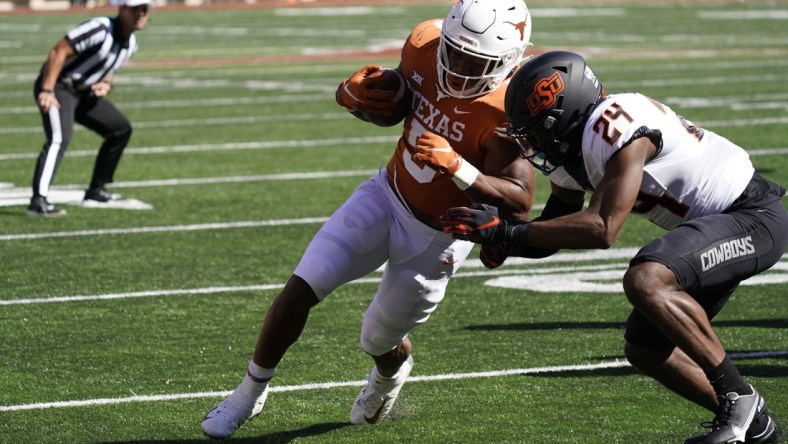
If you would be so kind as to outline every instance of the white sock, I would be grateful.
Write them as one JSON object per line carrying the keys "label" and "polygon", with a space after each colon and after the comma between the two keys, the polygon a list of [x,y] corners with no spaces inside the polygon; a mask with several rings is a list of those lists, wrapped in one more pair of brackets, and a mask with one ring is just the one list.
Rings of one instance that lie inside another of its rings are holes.
{"label": "white sock", "polygon": [[275,368],[265,368],[260,366],[256,364],[252,361],[250,361],[247,368],[247,373],[250,377],[250,378],[256,382],[263,383],[263,382],[267,383],[273,377],[275,372]]}
{"label": "white sock", "polygon": [[381,374],[379,370],[376,365],[375,370],[376,374],[376,378],[381,381],[390,381],[396,379],[401,375],[402,369],[400,368],[394,375],[390,376],[385,376]]}
{"label": "white sock", "polygon": [[256,398],[260,396],[266,388],[276,369],[267,369],[259,366],[250,361],[250,362],[247,368],[247,373],[238,388],[238,390],[251,395]]}

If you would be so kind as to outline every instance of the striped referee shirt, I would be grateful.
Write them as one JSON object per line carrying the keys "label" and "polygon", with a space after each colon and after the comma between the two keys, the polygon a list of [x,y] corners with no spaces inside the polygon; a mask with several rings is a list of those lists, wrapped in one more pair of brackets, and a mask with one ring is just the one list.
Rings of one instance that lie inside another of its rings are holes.
{"label": "striped referee shirt", "polygon": [[116,18],[104,17],[97,17],[84,22],[67,33],[65,39],[75,51],[75,55],[67,59],[60,74],[59,81],[68,85],[79,91],[87,89],[91,86],[111,76],[135,54],[137,50],[136,36],[132,33],[127,42],[123,40],[120,24]]}

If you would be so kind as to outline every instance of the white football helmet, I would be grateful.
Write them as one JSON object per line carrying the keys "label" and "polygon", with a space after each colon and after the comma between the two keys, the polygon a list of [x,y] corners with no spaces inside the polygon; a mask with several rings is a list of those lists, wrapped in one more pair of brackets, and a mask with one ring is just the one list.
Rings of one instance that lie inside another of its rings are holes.
{"label": "white football helmet", "polygon": [[444,94],[457,98],[473,98],[487,93],[497,88],[503,81],[522,60],[526,47],[530,45],[531,25],[531,17],[523,0],[458,0],[442,24],[438,62],[439,86]]}

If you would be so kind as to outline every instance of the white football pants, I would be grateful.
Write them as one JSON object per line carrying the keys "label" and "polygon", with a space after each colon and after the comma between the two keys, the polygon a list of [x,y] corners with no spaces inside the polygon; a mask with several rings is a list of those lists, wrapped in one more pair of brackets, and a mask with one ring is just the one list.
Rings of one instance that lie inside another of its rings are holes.
{"label": "white football pants", "polygon": [[369,274],[388,261],[376,294],[365,314],[361,334],[361,346],[370,355],[379,356],[394,349],[416,325],[424,323],[443,298],[449,278],[456,272],[473,247],[473,243],[451,239],[451,235],[434,229],[416,219],[400,201],[388,183],[384,169],[359,186],[342,206],[331,216],[311,241],[294,273],[306,281],[321,301],[330,293],[341,285]]}

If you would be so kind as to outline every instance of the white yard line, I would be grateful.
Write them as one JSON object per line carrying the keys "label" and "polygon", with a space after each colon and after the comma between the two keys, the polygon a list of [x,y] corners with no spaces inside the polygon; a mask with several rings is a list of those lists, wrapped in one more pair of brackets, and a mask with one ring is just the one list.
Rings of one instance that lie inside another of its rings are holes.
{"label": "white yard line", "polygon": [[[173,179],[119,182],[113,183],[113,188],[170,187],[175,186],[262,182],[273,181],[323,179],[351,177],[368,177],[379,170],[348,170],[345,171],[288,173],[261,175],[217,177]],[[54,204],[81,205],[84,194],[84,185],[71,184],[51,187],[48,197],[49,202]],[[27,205],[32,194],[32,187],[15,187],[12,183],[0,183],[0,207]],[[125,199],[130,202],[135,199]]]}
{"label": "white yard line", "polygon": [[[485,378],[496,378],[512,376],[519,376],[601,370],[605,369],[630,367],[630,363],[619,360],[614,360],[596,363],[552,366],[460,373],[452,373],[432,375],[411,376],[407,379],[409,383]],[[222,398],[231,394],[232,390],[221,391],[181,393],[162,395],[139,395],[117,398],[104,398],[80,400],[48,402],[0,406],[0,412],[8,412],[30,410],[40,410],[54,408],[67,408],[102,405],[113,405],[146,402],[155,402],[205,398]],[[286,386],[271,385],[271,393],[322,390],[346,387],[360,387],[366,384],[365,380],[326,382]],[[732,359],[749,359],[780,358],[788,356],[788,350],[774,350],[751,352],[731,353]]]}
{"label": "white yard line", "polygon": [[[180,119],[172,120],[140,121],[134,122],[134,127],[138,129],[151,128],[163,128],[167,129],[176,128],[233,125],[237,126],[246,125],[257,125],[263,123],[288,122],[310,122],[344,120],[352,118],[345,112],[334,112],[332,113],[298,114],[282,115],[263,115],[239,117],[230,117],[199,119]],[[788,117],[775,117],[769,118],[734,119],[714,121],[704,121],[702,127],[750,126],[780,125],[788,122]],[[0,127],[0,135],[7,134],[33,134],[41,132],[41,127],[37,126],[29,127]],[[76,125],[73,131],[89,131],[80,125]],[[698,82],[695,80],[687,84]],[[778,81],[776,77],[772,80]]]}
{"label": "white yard line", "polygon": [[125,299],[168,296],[222,293],[252,291],[257,292],[261,291],[276,290],[283,288],[285,284],[270,284],[268,285],[255,285],[223,287],[211,287],[187,289],[163,290],[158,290],[112,294],[56,297],[10,300],[0,300],[0,306],[41,304],[44,303],[59,303],[89,301],[95,301],[119,299]]}
{"label": "white yard line", "polygon": [[[400,138],[400,134],[375,136],[316,139],[237,142],[206,144],[190,144],[163,146],[131,147],[124,150],[124,156],[139,155],[208,152],[301,148],[323,148],[331,146],[340,146],[382,143],[395,143]],[[0,161],[32,160],[38,157],[38,152],[27,151],[27,152],[0,153]],[[788,153],[788,147],[767,148],[748,150],[751,156]],[[721,121],[712,121],[710,126],[740,126],[750,124],[757,124],[752,120],[743,120],[734,119]],[[65,157],[96,157],[96,149],[69,150],[65,153]],[[773,124],[786,123],[788,117],[776,117],[760,119],[764,124]]]}
{"label": "white yard line", "polygon": [[[132,147],[124,149],[124,156],[135,155],[181,153],[204,152],[216,152],[242,150],[254,150],[288,148],[323,148],[329,146],[341,146],[380,143],[394,143],[399,139],[399,135],[384,135],[382,136],[353,137],[295,140],[283,140],[221,143],[211,144],[189,144],[164,146]],[[37,159],[39,152],[34,152],[0,153],[0,161],[28,159]],[[86,150],[70,150],[66,152],[65,157],[96,157],[96,149],[88,149]]]}
{"label": "white yard line", "polygon": [[[284,287],[284,283],[276,284],[209,287],[183,289],[155,290],[134,292],[91,295],[78,295],[17,299],[6,299],[0,300],[0,306],[26,305],[91,301],[98,301],[155,297],[200,295],[220,293],[255,292],[278,290]],[[520,258],[510,258],[507,262],[507,268],[494,270],[485,270],[480,260],[476,259],[470,259],[465,262],[465,269],[482,269],[482,271],[460,271],[453,278],[490,277],[510,275],[542,275],[552,273],[575,273],[585,271],[601,271],[614,269],[625,270],[626,264],[622,262],[596,265],[578,266],[542,267],[532,269],[510,268],[517,265],[523,265],[536,260]],[[617,249],[608,251],[592,259],[598,260],[613,259],[630,259],[635,253],[637,249]],[[577,254],[568,253],[554,255],[558,257],[545,258],[541,263],[560,262],[576,260]],[[348,284],[375,284],[380,282],[380,277],[367,277],[354,280]],[[376,271],[383,271],[382,267]]]}
{"label": "white yard line", "polygon": [[[320,99],[313,94],[304,94],[294,95],[284,95],[257,97],[226,97],[206,99],[155,100],[134,102],[124,102],[120,105],[124,110],[137,109],[151,109],[160,108],[167,109],[171,108],[196,107],[213,108],[219,106],[225,106],[236,107],[240,105],[256,105],[278,103],[313,102]],[[37,110],[36,105],[28,106],[0,107],[0,114],[34,114]],[[325,94],[325,97],[333,97],[333,87],[330,94]]]}
{"label": "white yard line", "polygon": [[[560,253],[544,259],[508,258],[504,267],[493,270],[486,269],[479,259],[467,259],[462,270],[455,275],[453,279],[474,278],[488,278],[483,285],[521,290],[526,293],[530,291],[549,292],[557,290],[572,292],[602,292],[610,294],[620,294],[623,290],[618,283],[614,286],[602,284],[613,279],[620,282],[627,268],[627,261],[636,254],[637,248],[622,248],[602,251],[590,251],[575,253]],[[285,286],[284,282],[273,284],[261,284],[192,288],[162,289],[132,292],[89,295],[73,295],[40,297],[20,299],[0,299],[0,306],[9,306],[32,305],[156,297],[183,296],[252,292],[277,291]],[[744,281],[741,285],[781,284],[788,282],[788,258],[784,257],[769,272]],[[378,284],[381,276],[371,275],[352,281],[347,284]],[[578,262],[594,262],[589,265],[569,265]],[[561,281],[560,288],[550,282]],[[564,264],[556,266],[545,266],[549,264]],[[376,272],[383,272],[383,265]],[[594,285],[602,286],[594,289]]]}
{"label": "white yard line", "polygon": [[[0,235],[0,242],[5,241],[30,240],[92,236],[137,234],[171,232],[214,230],[244,228],[252,228],[272,226],[314,224],[326,222],[327,217],[312,217],[293,219],[275,219],[251,221],[237,221],[229,222],[163,226],[136,227],[130,228],[116,228],[89,230],[84,230],[53,232],[27,233]],[[540,204],[532,207],[537,210],[541,210],[544,206]],[[0,205],[2,207],[3,191],[0,191]],[[10,201],[12,197],[5,197]]]}
{"label": "white yard line", "polygon": [[[307,122],[328,121],[353,119],[347,112],[338,111],[334,112],[301,114],[281,114],[273,115],[269,114],[250,116],[220,117],[200,119],[181,119],[138,121],[134,122],[134,129],[157,128],[163,128],[167,129],[189,127],[219,126],[230,125],[236,126],[247,125],[256,125],[264,123],[289,122]],[[30,134],[43,132],[40,126],[33,126],[29,127],[0,127],[0,134]],[[84,127],[76,124],[73,131],[89,131]]]}
{"label": "white yard line", "polygon": [[182,225],[108,229],[39,233],[17,234],[0,236],[0,241],[23,240],[90,236],[171,232],[195,231],[242,228],[253,228],[258,227],[323,223],[328,217],[312,217],[297,219],[284,219],[253,221],[241,221],[225,223],[213,223]]}

